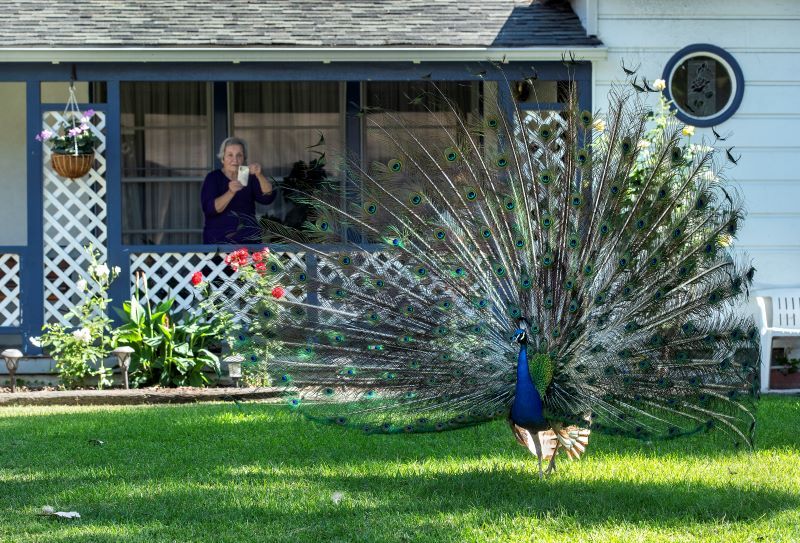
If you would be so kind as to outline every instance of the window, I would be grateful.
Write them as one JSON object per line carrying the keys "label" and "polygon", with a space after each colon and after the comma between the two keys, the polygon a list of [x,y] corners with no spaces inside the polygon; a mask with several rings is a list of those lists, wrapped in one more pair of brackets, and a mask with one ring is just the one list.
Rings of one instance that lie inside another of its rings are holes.
{"label": "window", "polygon": [[[295,191],[310,191],[323,176],[335,177],[337,163],[334,157],[344,151],[343,82],[238,82],[232,84],[232,134],[248,141],[250,162],[260,162],[267,176],[279,181],[282,187],[275,202],[267,206],[257,206],[257,214],[291,227],[300,227],[309,217],[309,207],[295,203],[290,196]],[[327,160],[321,167],[318,162],[324,151]],[[318,145],[322,137],[325,144]]]}
{"label": "window", "polygon": [[[365,118],[365,150],[364,163],[368,165],[373,162],[385,162],[394,158],[393,145],[385,130],[402,138],[402,125],[415,127],[414,134],[420,138],[441,138],[444,128],[456,126],[457,121],[450,106],[443,102],[440,93],[448,98],[466,121],[472,111],[477,111],[480,101],[481,86],[477,83],[467,82],[367,82],[365,90],[365,105],[369,108],[382,108],[394,113],[388,114],[378,111],[368,112]],[[392,120],[395,111],[397,120]]]}
{"label": "window", "polygon": [[200,191],[205,174],[213,168],[210,84],[203,82],[123,82],[120,88],[121,100],[122,150],[122,229],[124,244],[181,244],[202,243],[203,218],[200,203]]}
{"label": "window", "polygon": [[668,63],[664,72],[664,78],[667,83],[666,93],[668,98],[673,100],[680,120],[688,124],[705,127],[717,125],[733,115],[741,102],[744,88],[744,79],[738,64],[729,53],[713,45],[700,44],[687,47],[675,54]]}
{"label": "window", "polygon": [[519,103],[536,104],[566,104],[569,100],[569,94],[575,90],[575,83],[567,80],[540,80],[522,80],[511,82],[511,88],[515,101]]}
{"label": "window", "polygon": [[[212,84],[205,82],[122,82],[121,88],[122,160],[122,216],[123,244],[135,245],[201,244],[204,221],[200,200],[202,183],[207,173],[217,167],[215,133],[212,123],[214,117]],[[265,173],[289,189],[299,186],[316,176],[336,174],[333,161],[320,168],[308,170],[323,150],[338,152],[344,149],[344,127],[341,82],[237,82],[228,84],[228,106],[225,112],[230,125],[228,132],[248,141],[248,162],[261,162]],[[301,226],[308,211],[294,204],[287,196],[288,190],[280,190],[276,201],[268,206],[258,206],[257,214],[291,226]],[[325,146],[313,147],[324,134]]]}

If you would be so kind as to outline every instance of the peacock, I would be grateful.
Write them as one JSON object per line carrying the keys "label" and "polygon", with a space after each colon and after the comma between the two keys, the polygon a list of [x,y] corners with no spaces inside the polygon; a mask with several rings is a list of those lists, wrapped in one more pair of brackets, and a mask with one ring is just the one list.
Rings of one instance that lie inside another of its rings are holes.
{"label": "peacock", "polygon": [[716,429],[729,435],[735,444],[753,445],[759,335],[750,317],[740,309],[753,279],[754,267],[731,248],[744,216],[742,199],[725,180],[726,167],[711,144],[689,144],[686,129],[673,115],[657,116],[630,81],[613,86],[604,114],[579,109],[573,86],[562,111],[551,114],[526,113],[508,105],[501,91],[486,92],[479,110],[462,112],[434,81],[408,100],[425,113],[425,128],[400,113],[378,109],[359,112],[370,129],[381,135],[393,158],[369,164],[344,156],[334,169],[341,172],[292,197],[312,211],[301,229],[291,229],[266,221],[264,226],[304,255],[309,268],[270,267],[290,280],[274,295],[253,283],[240,285],[249,306],[237,349],[248,354],[269,343],[272,356],[266,363],[273,384],[285,389],[288,405],[316,421],[356,429],[367,434],[441,432],[507,418],[515,438],[538,458],[539,475],[553,471],[558,452],[577,459],[586,451],[591,431],[652,441]]}

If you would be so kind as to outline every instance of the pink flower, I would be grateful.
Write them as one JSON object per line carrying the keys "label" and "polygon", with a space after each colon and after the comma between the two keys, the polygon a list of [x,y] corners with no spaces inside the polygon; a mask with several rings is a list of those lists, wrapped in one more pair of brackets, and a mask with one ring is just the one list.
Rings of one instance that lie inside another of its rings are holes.
{"label": "pink flower", "polygon": [[75,127],[76,128],[72,128],[68,131],[68,135],[73,137],[78,135],[83,131],[79,128]]}
{"label": "pink flower", "polygon": [[191,282],[193,286],[197,286],[201,283],[203,282],[203,274],[199,271],[197,271],[192,274],[191,278]]}
{"label": "pink flower", "polygon": [[266,270],[266,263],[262,261],[261,261],[254,263],[254,267],[257,271],[262,272]]}
{"label": "pink flower", "polygon": [[95,115],[95,110],[91,109],[89,109],[85,111],[84,115],[89,118],[90,118]]}
{"label": "pink flower", "polygon": [[275,286],[272,290],[271,292],[273,297],[277,299],[278,299],[282,298],[285,294],[285,290],[283,287],[279,286]]}
{"label": "pink flower", "polygon": [[46,129],[42,131],[34,138],[38,141],[45,141],[50,139],[54,134],[53,132],[47,129]]}

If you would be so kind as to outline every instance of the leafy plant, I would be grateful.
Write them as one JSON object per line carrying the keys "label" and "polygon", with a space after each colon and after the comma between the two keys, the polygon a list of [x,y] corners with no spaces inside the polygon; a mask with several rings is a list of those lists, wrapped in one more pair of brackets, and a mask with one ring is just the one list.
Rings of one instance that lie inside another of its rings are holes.
{"label": "leafy plant", "polygon": [[[76,284],[83,297],[82,301],[65,315],[66,320],[78,319],[79,325],[73,330],[59,323],[48,323],[43,326],[41,336],[29,338],[32,344],[43,347],[54,359],[63,385],[67,388],[74,388],[83,384],[87,377],[94,375],[98,378],[97,385],[99,389],[111,385],[111,368],[105,368],[104,360],[110,353],[113,344],[111,322],[106,313],[110,300],[107,295],[108,288],[120,273],[119,267],[108,268],[107,264],[99,262],[100,254],[90,245],[84,248],[91,261],[88,272],[91,283],[82,277]],[[94,364],[98,365],[97,369],[92,369]]]}
{"label": "leafy plant", "polygon": [[159,384],[166,387],[179,386],[205,386],[209,381],[204,372],[207,367],[219,374],[219,357],[209,349],[223,338],[233,316],[224,311],[174,314],[175,297],[171,297],[152,307],[148,296],[146,275],[137,273],[134,293],[130,300],[124,302],[122,310],[117,312],[125,323],[115,330],[117,344],[131,346],[134,350],[131,361],[131,381],[136,386]]}
{"label": "leafy plant", "polygon": [[[231,353],[242,356],[242,381],[248,386],[268,386],[272,381],[267,369],[267,363],[277,352],[278,344],[269,334],[266,323],[276,318],[279,309],[278,304],[263,298],[247,311],[249,324],[261,332],[257,337],[248,333],[245,325],[233,322],[229,301],[223,292],[211,290],[211,286],[202,279],[202,275],[197,272],[193,278],[193,284],[205,294],[202,304],[208,312],[226,312],[231,315],[231,321],[227,329],[226,340]],[[275,283],[275,275],[283,270],[279,259],[266,248],[252,253],[244,247],[225,256],[225,264],[237,273],[236,281],[270,292],[276,300],[286,295],[286,289]],[[303,311],[298,306],[296,310]]]}

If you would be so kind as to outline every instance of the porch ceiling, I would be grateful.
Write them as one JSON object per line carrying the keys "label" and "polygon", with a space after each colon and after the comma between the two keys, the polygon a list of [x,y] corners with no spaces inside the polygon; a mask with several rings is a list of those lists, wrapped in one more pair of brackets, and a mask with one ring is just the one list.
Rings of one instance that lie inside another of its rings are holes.
{"label": "porch ceiling", "polygon": [[579,49],[603,46],[595,36],[589,37],[566,0],[528,1],[508,0],[388,0],[312,2],[307,0],[132,0],[85,0],[78,2],[59,0],[40,2],[33,0],[11,0],[6,3],[6,16],[0,19],[0,51],[79,49],[184,49],[299,49],[314,50],[396,48],[409,51],[409,59],[415,48],[432,49],[447,48],[485,50],[526,48]]}

